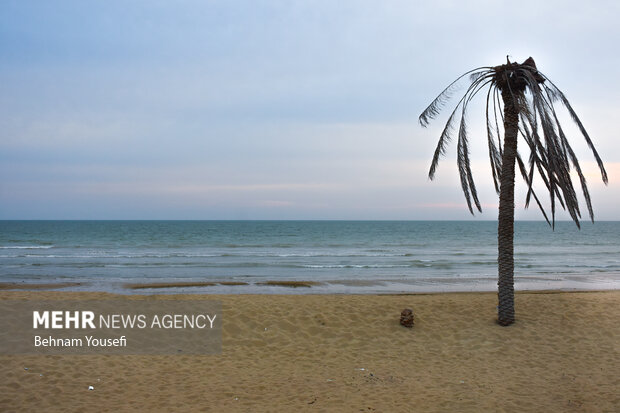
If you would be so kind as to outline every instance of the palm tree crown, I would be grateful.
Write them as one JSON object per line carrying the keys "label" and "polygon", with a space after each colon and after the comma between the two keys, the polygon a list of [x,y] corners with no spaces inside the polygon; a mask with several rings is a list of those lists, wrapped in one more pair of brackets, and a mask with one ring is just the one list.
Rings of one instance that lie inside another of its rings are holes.
{"label": "palm tree crown", "polygon": [[[530,57],[521,64],[508,61],[503,65],[492,67],[480,67],[467,72],[450,84],[424,111],[418,119],[425,128],[433,118],[437,116],[460,82],[468,76],[470,84],[452,112],[441,134],[433,158],[428,177],[433,179],[441,156],[445,153],[446,146],[453,136],[454,126],[458,122],[457,162],[462,186],[469,210],[473,213],[472,201],[480,212],[481,208],[471,170],[469,155],[466,113],[472,98],[489,85],[486,98],[486,124],[489,155],[495,188],[499,195],[503,151],[498,113],[503,124],[507,106],[513,106],[520,124],[518,131],[531,151],[527,167],[519,153],[515,154],[519,170],[528,187],[526,208],[533,197],[549,224],[554,222],[556,201],[567,211],[578,226],[581,215],[575,190],[570,177],[571,165],[578,175],[590,218],[594,218],[591,201],[584,174],[559,121],[554,104],[558,102],[565,106],[593,153],[601,172],[603,182],[607,183],[608,179],[603,163],[583,125],[565,96],[544,74],[537,70],[534,60]],[[541,177],[550,195],[551,211],[551,223],[533,188],[535,171]]]}

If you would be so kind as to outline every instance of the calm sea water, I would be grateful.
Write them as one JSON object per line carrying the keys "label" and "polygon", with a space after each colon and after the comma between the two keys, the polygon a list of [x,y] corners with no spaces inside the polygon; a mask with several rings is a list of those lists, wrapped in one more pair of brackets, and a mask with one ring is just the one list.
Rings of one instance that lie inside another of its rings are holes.
{"label": "calm sea water", "polygon": [[[141,293],[205,292],[216,293],[332,293],[466,291],[495,290],[497,274],[497,223],[490,221],[407,221],[403,222],[389,221],[0,221],[0,282],[40,283],[81,282],[81,286],[68,289],[132,293],[123,284],[152,282],[239,281],[248,285],[138,290]],[[620,222],[583,223],[581,231],[572,222],[558,222],[554,232],[543,222],[517,222],[515,229],[515,274],[517,289],[616,289],[620,287]],[[298,280],[319,281],[320,285],[310,288],[269,287],[258,284],[268,280]]]}

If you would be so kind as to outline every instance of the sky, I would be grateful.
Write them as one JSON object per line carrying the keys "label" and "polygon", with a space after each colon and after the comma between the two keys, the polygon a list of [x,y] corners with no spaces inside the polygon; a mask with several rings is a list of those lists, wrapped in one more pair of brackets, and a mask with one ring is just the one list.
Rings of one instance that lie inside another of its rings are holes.
{"label": "sky", "polygon": [[[448,107],[427,129],[419,125],[418,116],[443,88],[465,71],[481,66],[492,66],[534,57],[539,68],[566,94],[593,140],[609,172],[609,185],[603,185],[592,156],[578,131],[569,128],[568,136],[585,170],[597,220],[620,220],[620,152],[615,121],[620,111],[617,45],[620,41],[619,1],[433,1],[369,0],[91,1],[3,0],[0,4],[0,219],[385,219],[492,220],[497,218],[498,197],[493,188],[484,128],[484,94],[480,95],[469,113],[472,166],[484,212],[470,215],[458,179],[454,141],[431,182],[427,175],[436,142],[450,111]],[[524,209],[525,183],[517,181],[515,219],[543,219],[537,208]],[[539,187],[539,193],[548,206],[548,198]],[[562,210],[557,219],[570,219]]]}

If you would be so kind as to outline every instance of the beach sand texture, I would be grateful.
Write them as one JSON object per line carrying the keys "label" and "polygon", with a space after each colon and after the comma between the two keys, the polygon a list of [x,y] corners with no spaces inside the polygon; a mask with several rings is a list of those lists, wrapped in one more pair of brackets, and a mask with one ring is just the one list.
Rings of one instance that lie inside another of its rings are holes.
{"label": "beach sand texture", "polygon": [[[497,295],[489,293],[410,295],[246,295],[212,296],[223,302],[223,351],[221,355],[201,356],[0,356],[0,411],[93,412],[149,411],[154,412],[274,412],[316,411],[323,412],[620,412],[620,291],[580,293],[520,293],[516,295],[517,323],[504,329],[495,323]],[[0,291],[0,299],[69,299],[120,298],[104,293],[77,293],[34,291]],[[399,325],[400,311],[408,306],[415,311],[415,326],[410,330]],[[158,296],[153,299],[173,299],[181,296]],[[140,295],[126,299],[144,299]],[[190,300],[198,296],[182,296]]]}

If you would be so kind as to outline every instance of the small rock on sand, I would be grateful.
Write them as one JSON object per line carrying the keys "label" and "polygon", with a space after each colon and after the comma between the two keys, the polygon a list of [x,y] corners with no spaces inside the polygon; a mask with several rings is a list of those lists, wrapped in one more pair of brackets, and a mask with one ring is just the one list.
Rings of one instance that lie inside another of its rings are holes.
{"label": "small rock on sand", "polygon": [[413,312],[411,309],[407,308],[401,312],[400,320],[400,324],[405,327],[410,328],[412,328],[414,323],[414,317]]}

